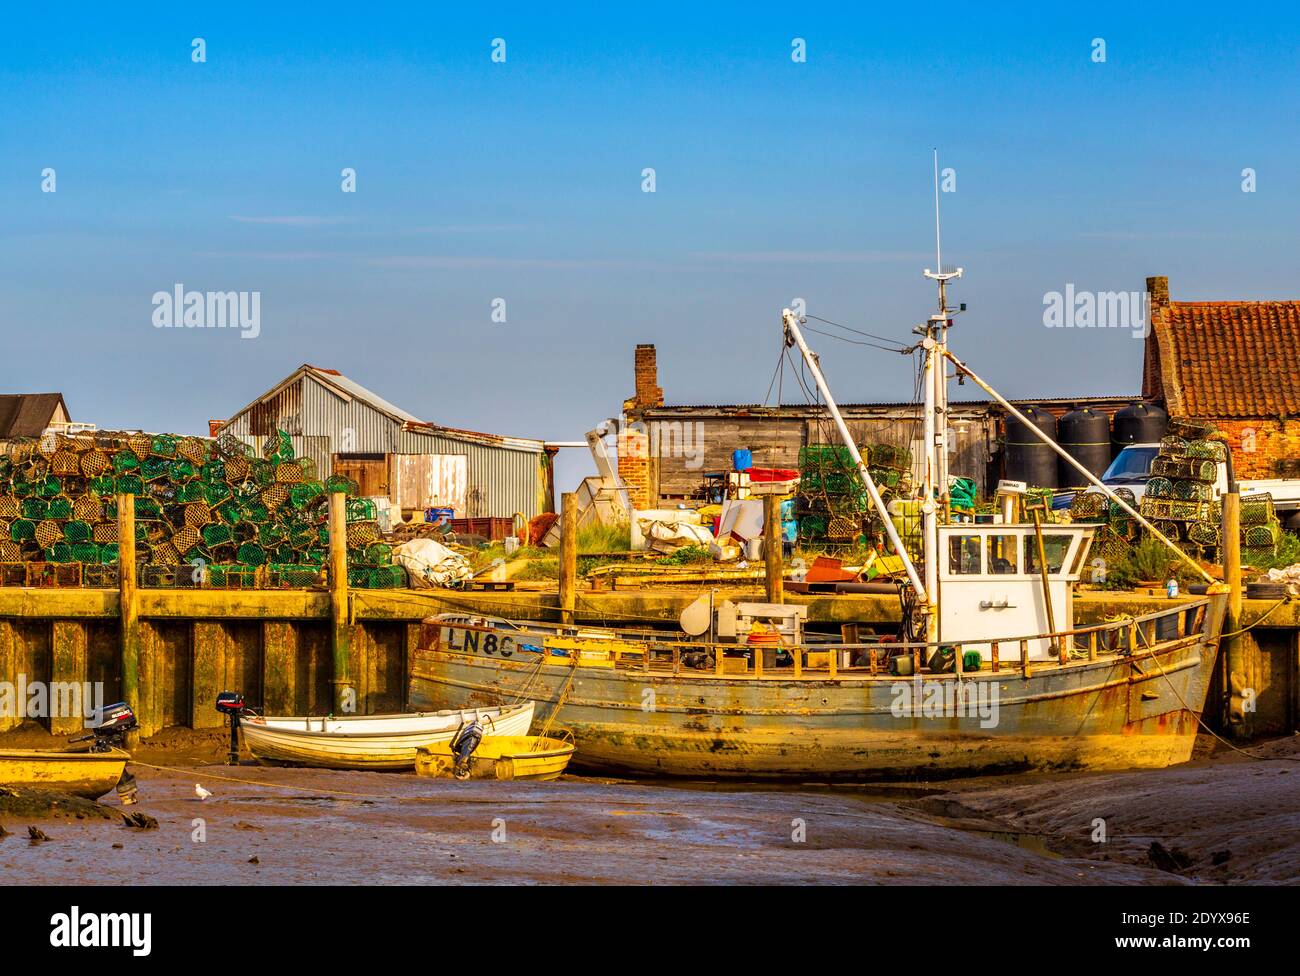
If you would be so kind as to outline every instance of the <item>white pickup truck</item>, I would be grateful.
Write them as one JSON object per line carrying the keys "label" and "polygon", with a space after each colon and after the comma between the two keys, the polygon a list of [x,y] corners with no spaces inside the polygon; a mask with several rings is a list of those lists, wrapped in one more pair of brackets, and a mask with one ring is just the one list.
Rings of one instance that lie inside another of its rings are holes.
{"label": "white pickup truck", "polygon": [[[1139,502],[1145,493],[1152,463],[1160,452],[1159,443],[1142,443],[1125,446],[1100,478],[1111,489],[1128,488]],[[1288,479],[1239,480],[1239,491],[1243,498],[1266,493],[1272,495],[1275,509],[1284,526],[1291,529],[1300,528],[1300,481]],[[1219,462],[1213,497],[1218,498],[1227,488],[1227,464]],[[1068,508],[1075,493],[1061,493],[1054,496],[1053,509]]]}

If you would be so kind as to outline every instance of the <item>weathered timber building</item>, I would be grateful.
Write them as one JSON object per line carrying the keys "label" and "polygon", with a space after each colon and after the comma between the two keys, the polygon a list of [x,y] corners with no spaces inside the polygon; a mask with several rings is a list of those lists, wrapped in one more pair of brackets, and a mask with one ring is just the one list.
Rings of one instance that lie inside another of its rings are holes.
{"label": "weathered timber building", "polygon": [[[702,486],[706,474],[732,470],[732,451],[748,447],[756,467],[797,468],[801,446],[841,441],[825,407],[814,405],[666,405],[658,380],[655,346],[637,345],[634,364],[635,394],[623,404],[623,422],[618,445],[618,472],[638,509],[661,507],[692,498]],[[981,495],[988,496],[1002,476],[1004,409],[991,400],[950,401],[951,473],[974,479]],[[856,444],[887,444],[910,448],[914,458],[920,457],[921,420],[917,403],[844,403],[839,406]],[[1012,401],[1019,407],[1030,403],[1058,416],[1086,405],[1109,415],[1135,401],[1137,397],[1078,397]]]}
{"label": "weathered timber building", "polygon": [[213,423],[213,433],[230,433],[256,446],[278,429],[290,434],[296,453],[313,459],[320,480],[336,473],[356,479],[364,496],[386,496],[405,513],[433,507],[452,508],[456,518],[531,516],[554,509],[553,454],[542,441],[462,430],[420,420],[335,370],[304,365],[223,423]]}
{"label": "weathered timber building", "polygon": [[66,427],[71,421],[61,393],[40,393],[36,394],[10,394],[0,395],[0,445],[16,439],[40,437],[48,428]]}

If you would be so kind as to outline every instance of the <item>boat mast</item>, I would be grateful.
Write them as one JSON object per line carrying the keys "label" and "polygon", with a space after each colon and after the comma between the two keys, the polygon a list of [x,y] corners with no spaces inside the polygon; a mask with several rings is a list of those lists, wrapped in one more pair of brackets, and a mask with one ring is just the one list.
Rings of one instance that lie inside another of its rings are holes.
{"label": "boat mast", "polygon": [[798,317],[791,309],[787,308],[782,311],[782,316],[787,342],[797,345],[814,378],[816,384],[837,427],[839,433],[864,483],[871,501],[881,520],[892,547],[901,560],[916,594],[919,606],[925,606],[929,599],[929,591],[922,581],[899,535],[875,483],[854,442],[830,391],[815,354],[809,348],[798,326]]}
{"label": "boat mast", "polygon": [[[949,280],[961,277],[963,268],[944,273],[941,256],[940,191],[937,153],[934,149],[934,174],[936,265],[934,270],[926,268],[923,276],[938,282],[938,309],[919,330],[923,335],[922,347],[925,352],[924,384],[925,394],[923,430],[924,446],[924,469],[921,503],[926,579],[936,604],[938,599],[938,565],[941,557],[938,530],[949,505],[949,471],[947,374],[948,334],[956,310],[948,307],[946,301],[946,285]],[[938,641],[939,614],[933,612],[927,619],[927,641]]]}

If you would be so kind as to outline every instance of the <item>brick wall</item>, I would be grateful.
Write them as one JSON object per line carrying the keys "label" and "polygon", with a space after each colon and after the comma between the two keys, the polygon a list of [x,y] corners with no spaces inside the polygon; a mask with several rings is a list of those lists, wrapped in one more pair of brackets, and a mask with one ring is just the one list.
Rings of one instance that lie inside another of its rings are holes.
{"label": "brick wall", "polygon": [[1300,419],[1284,424],[1277,420],[1250,419],[1246,420],[1214,420],[1215,425],[1227,436],[1232,453],[1235,473],[1238,478],[1245,480],[1277,477],[1275,460],[1300,457]]}
{"label": "brick wall", "polygon": [[649,435],[640,423],[630,427],[626,422],[619,432],[617,440],[618,475],[627,488],[633,507],[639,509],[652,508]]}

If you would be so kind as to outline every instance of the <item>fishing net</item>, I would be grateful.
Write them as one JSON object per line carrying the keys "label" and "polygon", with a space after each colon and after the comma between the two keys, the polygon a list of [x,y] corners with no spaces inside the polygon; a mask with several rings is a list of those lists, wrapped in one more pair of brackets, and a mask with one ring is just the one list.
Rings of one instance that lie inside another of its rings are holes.
{"label": "fishing net", "polygon": [[70,543],[78,543],[91,541],[93,533],[92,527],[87,522],[75,520],[67,522],[63,525],[63,538]]}
{"label": "fishing net", "polygon": [[61,450],[56,452],[51,460],[51,471],[55,476],[76,475],[81,473],[81,459],[79,455],[71,451]]}
{"label": "fishing net", "polygon": [[200,543],[201,537],[198,528],[191,526],[185,526],[174,533],[171,541],[177,552],[185,556]]}
{"label": "fishing net", "polygon": [[1206,483],[1187,480],[1181,480],[1173,483],[1172,490],[1172,497],[1183,500],[1204,501],[1208,502],[1213,499],[1213,486]]}
{"label": "fishing net", "polygon": [[293,461],[283,461],[276,465],[274,477],[277,483],[292,485],[300,483],[305,479],[301,465]]}
{"label": "fishing net", "polygon": [[1186,456],[1193,459],[1204,459],[1219,462],[1226,462],[1228,453],[1226,444],[1221,441],[1211,440],[1193,440],[1186,443]]}
{"label": "fishing net", "polygon": [[179,440],[176,444],[175,451],[176,455],[196,467],[203,465],[208,457],[208,451],[206,443],[198,438],[186,437]]}
{"label": "fishing net", "polygon": [[1146,492],[1147,496],[1154,498],[1173,498],[1173,484],[1169,479],[1162,477],[1153,477],[1148,480]]}
{"label": "fishing net", "polygon": [[58,522],[51,520],[45,520],[36,525],[34,534],[35,540],[40,547],[49,549],[63,538],[62,527]]}
{"label": "fishing net", "polygon": [[1261,494],[1242,498],[1240,502],[1240,521],[1243,526],[1269,523],[1276,518],[1274,502],[1271,494]]}
{"label": "fishing net", "polygon": [[[282,587],[317,585],[328,554],[326,485],[315,479],[316,465],[310,458],[293,457],[293,439],[281,431],[264,440],[258,452],[231,435],[208,439],[167,434],[101,432],[12,441],[0,447],[0,558],[18,568],[14,585],[111,585],[119,553],[116,494],[132,495],[138,558],[148,566],[152,583],[179,587],[272,585]],[[364,587],[405,585],[405,575],[392,570],[392,547],[381,540],[373,501],[357,498],[359,487],[350,477],[331,477],[328,487],[349,494],[349,548]],[[856,497],[836,496],[833,515],[857,519]],[[186,561],[235,567],[224,573],[197,573]],[[57,564],[58,573],[39,568]]]}
{"label": "fishing net", "polygon": [[349,549],[360,548],[379,540],[380,534],[377,522],[359,521],[347,523],[347,545]]}
{"label": "fishing net", "polygon": [[377,517],[377,506],[370,498],[350,498],[346,504],[346,513],[347,521],[374,521]]}
{"label": "fishing net", "polygon": [[350,496],[357,496],[361,492],[358,483],[349,477],[335,474],[329,477],[325,483],[325,491],[333,493],[344,493]]}
{"label": "fishing net", "polygon": [[1167,429],[1169,434],[1189,441],[1194,440],[1204,440],[1214,433],[1216,428],[1211,422],[1187,418],[1170,418]]}

